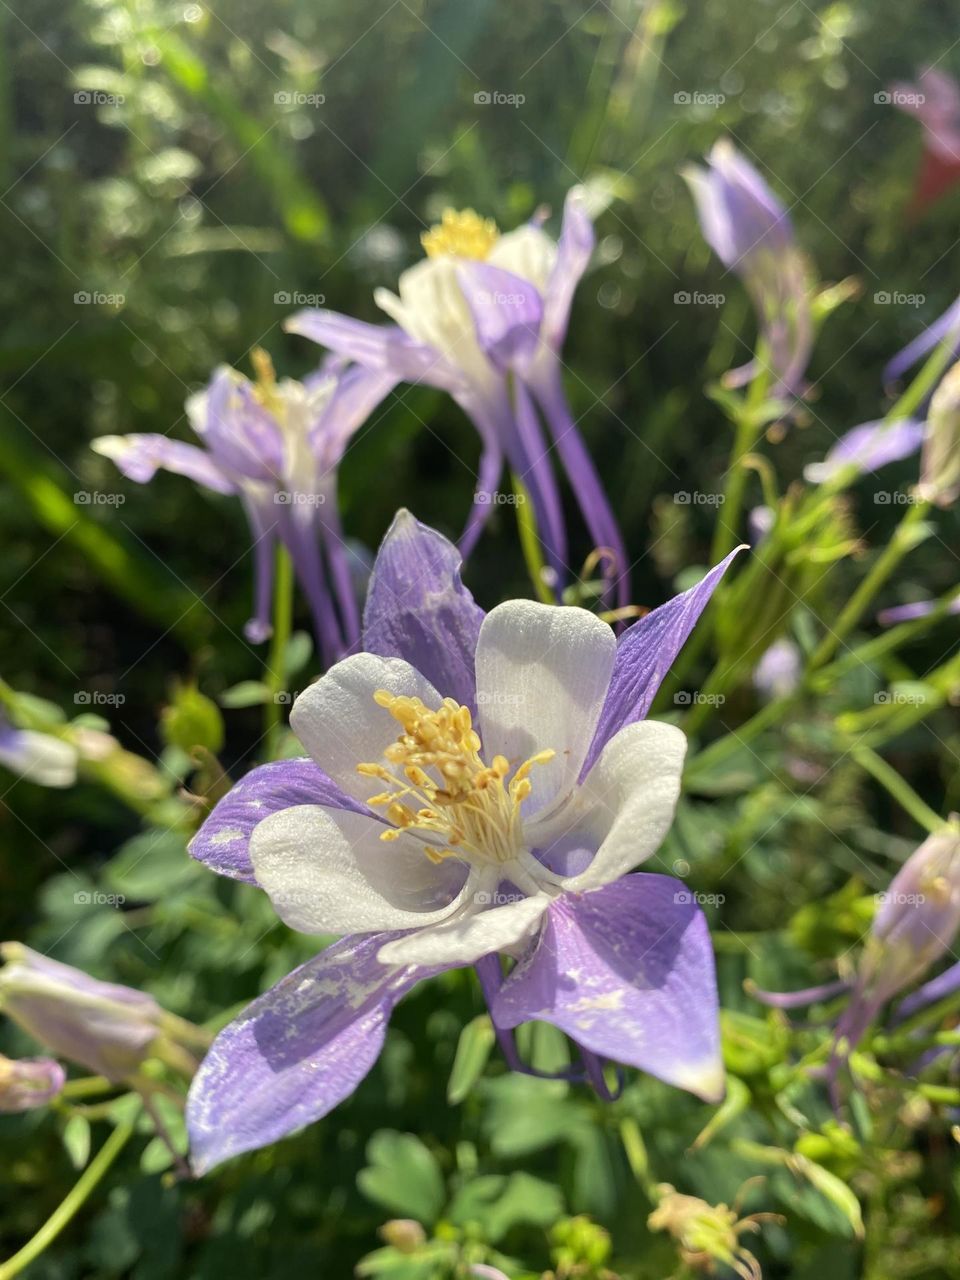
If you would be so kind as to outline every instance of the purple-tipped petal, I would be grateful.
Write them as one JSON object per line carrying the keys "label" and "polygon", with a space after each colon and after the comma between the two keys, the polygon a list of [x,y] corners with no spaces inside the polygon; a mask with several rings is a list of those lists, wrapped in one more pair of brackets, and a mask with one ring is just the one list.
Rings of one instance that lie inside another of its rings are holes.
{"label": "purple-tipped petal", "polygon": [[925,983],[899,1004],[891,1020],[893,1025],[897,1025],[922,1009],[952,994],[960,985],[960,960],[949,967],[936,977]]}
{"label": "purple-tipped petal", "polygon": [[390,373],[399,381],[422,382],[448,390],[460,389],[463,382],[462,376],[434,349],[412,339],[396,325],[378,325],[356,320],[331,311],[308,309],[295,314],[284,321],[283,328],[288,332],[301,335],[367,368]]}
{"label": "purple-tipped petal", "polygon": [[892,358],[882,371],[885,383],[897,379],[923,357],[932,351],[943,340],[949,335],[953,338],[955,347],[960,344],[960,297],[958,297],[944,313],[916,338]]}
{"label": "purple-tipped petal", "polygon": [[745,548],[739,547],[730,553],[697,584],[640,619],[627,629],[619,639],[615,666],[596,733],[581,775],[585,776],[608,741],[623,727],[645,717],[661,684],[732,561]]}
{"label": "purple-tipped petal", "polygon": [[148,483],[160,469],[184,476],[205,487],[218,493],[229,494],[236,492],[236,486],[203,449],[159,434],[135,434],[122,436],[116,435],[100,437],[91,443],[94,451],[112,460],[124,476],[138,483]]}
{"label": "purple-tipped petal", "polygon": [[495,368],[502,373],[523,366],[535,355],[540,341],[540,327],[543,315],[543,301],[532,283],[504,269],[485,262],[465,260],[457,265],[457,276],[460,287],[473,319],[478,343]]}
{"label": "purple-tipped petal", "polygon": [[254,1002],[216,1037],[191,1086],[186,1114],[194,1170],[201,1175],[234,1155],[264,1147],[327,1114],[356,1088],[379,1057],[392,1008],[420,978],[433,972],[410,967],[392,968],[379,964],[377,953],[396,933],[343,939],[290,974]]}
{"label": "purple-tipped petal", "polygon": [[244,776],[214,808],[188,846],[190,855],[219,874],[253,884],[257,883],[249,853],[250,838],[256,825],[270,815],[280,810],[303,804],[316,804],[358,812],[365,812],[364,808],[345,794],[312,760],[304,758],[269,763],[254,769]]}
{"label": "purple-tipped petal", "polygon": [[586,209],[582,188],[575,187],[568,194],[565,201],[561,231],[557,247],[557,256],[545,289],[543,325],[542,329],[544,340],[556,350],[560,349],[565,337],[574,292],[589,262],[595,243],[594,229]]}
{"label": "purple-tipped petal", "polygon": [[861,472],[872,472],[883,466],[911,455],[919,449],[923,441],[926,423],[912,419],[903,419],[890,422],[879,420],[858,425],[842,436],[829,452],[822,462],[807,465],[804,469],[804,478],[810,483],[822,483],[831,479],[847,467],[854,466]]}
{"label": "purple-tipped petal", "polygon": [[[877,620],[882,626],[887,626],[918,619],[930,615],[939,607],[940,601],[936,599],[929,599],[891,607],[880,611],[877,616]],[[953,615],[960,614],[960,594],[947,606],[946,612]]]}
{"label": "purple-tipped petal", "polygon": [[817,1003],[830,1000],[851,990],[852,984],[842,979],[838,979],[828,983],[794,992],[770,992],[751,985],[748,993],[761,1003],[770,1007],[782,1009],[802,1008]]}
{"label": "purple-tipped petal", "polygon": [[507,1028],[528,1020],[549,1021],[592,1052],[625,1065],[634,1066],[713,1102],[723,1097],[724,1077],[719,1044],[718,1005],[712,950],[707,924],[691,893],[679,882],[663,875],[635,874],[581,896],[564,894],[551,905],[537,947],[515,967],[494,1000],[496,1021]]}
{"label": "purple-tipped petal", "polygon": [[400,657],[412,664],[439,691],[464,705],[476,707],[475,650],[484,613],[460,579],[461,557],[456,547],[440,534],[417,521],[407,510],[399,510],[377,554],[364,612],[363,635],[365,651],[384,657]]}

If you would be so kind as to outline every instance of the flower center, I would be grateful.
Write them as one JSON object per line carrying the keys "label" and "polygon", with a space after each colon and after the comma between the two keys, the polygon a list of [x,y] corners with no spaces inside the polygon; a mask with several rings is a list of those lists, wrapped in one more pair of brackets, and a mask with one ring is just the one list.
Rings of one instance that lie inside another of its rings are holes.
{"label": "flower center", "polygon": [[500,234],[493,219],[480,217],[472,208],[460,211],[447,208],[443,213],[440,222],[421,235],[421,242],[427,257],[456,256],[482,260],[486,259]]}
{"label": "flower center", "polygon": [[359,763],[357,772],[389,783],[389,789],[368,799],[371,806],[384,807],[387,820],[394,825],[380,834],[383,841],[395,840],[406,830],[426,839],[425,854],[435,863],[451,856],[497,863],[510,862],[523,847],[520,807],[533,788],[528,776],[534,765],[549,762],[556,753],[551,749],[540,751],[521,764],[507,783],[511,763],[499,754],[487,765],[481,757],[481,739],[474,729],[470,710],[447,697],[437,711],[430,710],[419,698],[392,694],[380,689],[373,698],[397,720],[403,731],[384,753],[386,763]]}

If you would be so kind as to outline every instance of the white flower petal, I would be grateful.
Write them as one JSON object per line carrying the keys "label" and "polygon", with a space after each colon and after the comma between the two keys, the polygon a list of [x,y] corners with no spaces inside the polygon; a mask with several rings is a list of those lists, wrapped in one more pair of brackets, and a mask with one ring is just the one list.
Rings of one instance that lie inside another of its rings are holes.
{"label": "white flower petal", "polygon": [[442,924],[421,929],[412,934],[385,944],[378,953],[378,958],[383,964],[449,965],[469,965],[487,954],[509,950],[530,936],[549,905],[548,895],[534,895],[502,906],[485,909],[466,909]]}
{"label": "white flower petal", "polygon": [[403,834],[397,841],[385,842],[378,839],[385,826],[372,817],[315,805],[299,805],[277,812],[257,825],[250,841],[250,854],[257,880],[286,924],[303,933],[347,933],[412,928],[447,918],[466,892],[464,866],[451,860],[435,866],[426,856],[422,842]]}
{"label": "white flower petal", "polygon": [[540,228],[529,223],[500,236],[494,244],[486,260],[494,265],[532,282],[542,294],[545,289],[557,257],[557,246],[555,241]]}
{"label": "white flower petal", "polygon": [[476,657],[479,719],[484,755],[488,762],[499,753],[516,766],[538,751],[551,748],[557,753],[551,762],[536,766],[530,776],[534,788],[526,809],[535,814],[569,790],[576,781],[594,733],[611,676],[617,645],[611,627],[582,608],[552,606],[524,600],[511,600],[493,609],[481,625]]}
{"label": "white flower petal", "polygon": [[672,823],[680,791],[687,738],[677,727],[657,721],[641,721],[625,727],[607,744],[597,762],[568,804],[539,829],[527,829],[531,845],[545,852],[553,842],[568,847],[580,842],[598,850],[586,870],[564,881],[564,889],[580,893],[612,882],[653,855],[658,850]]}
{"label": "white flower petal", "polygon": [[437,709],[443,700],[432,685],[404,660],[361,653],[340,661],[296,699],[290,715],[291,727],[315,762],[350,796],[363,801],[384,790],[384,782],[362,776],[355,770],[358,763],[382,762],[383,751],[401,734],[400,724],[374,701],[374,693],[382,688],[390,693],[419,697],[430,709]]}
{"label": "white flower petal", "polygon": [[5,736],[5,740],[0,746],[0,763],[27,780],[50,787],[69,787],[76,782],[78,753],[74,745],[48,734],[31,730],[10,730]]}

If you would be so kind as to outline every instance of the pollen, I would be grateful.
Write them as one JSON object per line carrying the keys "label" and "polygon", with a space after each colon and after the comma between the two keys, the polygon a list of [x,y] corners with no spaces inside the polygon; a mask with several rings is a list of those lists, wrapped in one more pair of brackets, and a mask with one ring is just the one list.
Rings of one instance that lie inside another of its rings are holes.
{"label": "pollen", "polygon": [[498,228],[492,219],[483,218],[472,209],[459,211],[447,208],[443,213],[440,222],[421,235],[421,242],[427,257],[456,256],[480,260],[486,259],[499,236]]}
{"label": "pollen", "polygon": [[437,864],[448,857],[502,864],[514,858],[523,846],[521,804],[532,793],[530,774],[535,765],[548,763],[556,755],[552,749],[542,750],[525,761],[511,774],[511,763],[502,755],[495,755],[488,765],[481,756],[482,745],[468,708],[447,697],[437,710],[431,710],[418,698],[392,694],[380,689],[373,699],[397,721],[402,731],[384,752],[383,762],[359,763],[356,772],[388,784],[386,789],[367,800],[370,806],[380,811],[389,824],[380,837],[389,843],[406,830],[424,840],[426,855]]}

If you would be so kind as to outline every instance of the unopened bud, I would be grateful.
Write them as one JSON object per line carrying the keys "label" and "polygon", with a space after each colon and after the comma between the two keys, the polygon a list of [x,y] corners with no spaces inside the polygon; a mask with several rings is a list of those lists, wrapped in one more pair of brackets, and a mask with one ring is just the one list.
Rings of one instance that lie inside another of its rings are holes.
{"label": "unopened bud", "polygon": [[945,507],[953,503],[960,494],[960,361],[944,375],[931,400],[922,457],[920,495],[939,506]]}
{"label": "unopened bud", "polygon": [[12,1060],[0,1055],[0,1113],[17,1113],[44,1106],[60,1093],[66,1080],[63,1068],[52,1059],[40,1058]]}

